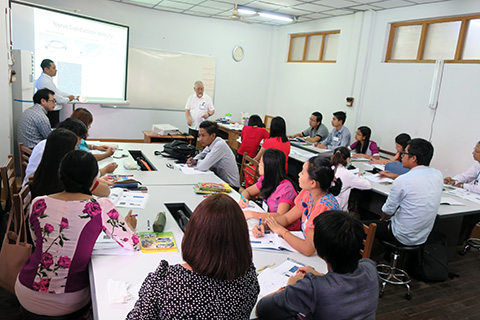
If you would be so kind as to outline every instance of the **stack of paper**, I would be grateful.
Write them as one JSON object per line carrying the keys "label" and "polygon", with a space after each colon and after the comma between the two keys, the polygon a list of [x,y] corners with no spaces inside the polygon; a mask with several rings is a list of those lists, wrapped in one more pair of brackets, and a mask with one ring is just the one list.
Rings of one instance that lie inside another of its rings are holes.
{"label": "stack of paper", "polygon": [[286,261],[277,267],[273,268],[268,268],[263,271],[259,274],[258,279],[260,287],[260,291],[259,298],[263,297],[276,291],[282,287],[286,286],[288,282],[289,277],[294,276],[299,268],[305,266],[303,263],[296,261],[292,259],[288,258]]}

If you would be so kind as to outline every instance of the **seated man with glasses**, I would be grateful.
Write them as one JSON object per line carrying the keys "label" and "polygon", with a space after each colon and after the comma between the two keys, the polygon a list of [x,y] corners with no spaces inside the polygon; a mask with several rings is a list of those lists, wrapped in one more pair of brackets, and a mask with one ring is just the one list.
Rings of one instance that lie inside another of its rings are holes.
{"label": "seated man with glasses", "polygon": [[18,142],[22,142],[28,148],[32,149],[41,141],[47,138],[51,130],[50,122],[47,116],[47,112],[51,111],[55,108],[56,102],[54,95],[54,92],[48,89],[41,89],[36,92],[33,97],[34,105],[23,112],[19,119],[17,128],[18,138]]}
{"label": "seated man with glasses", "polygon": [[328,137],[329,131],[326,126],[322,123],[323,117],[321,113],[317,111],[312,113],[309,119],[309,127],[302,132],[296,134],[292,136],[289,136],[289,138],[294,138],[299,137],[303,138],[307,141],[315,143],[323,141]]}
{"label": "seated man with glasses", "polygon": [[375,238],[382,240],[398,245],[400,244],[408,246],[419,245],[425,243],[433,227],[440,203],[443,184],[443,178],[440,170],[428,167],[433,156],[434,149],[431,143],[423,139],[417,138],[409,141],[403,154],[402,161],[403,166],[411,170],[400,176],[394,181],[386,202],[382,207],[383,215],[381,221],[376,221],[377,227]]}
{"label": "seated man with glasses", "polygon": [[[460,174],[455,175],[453,178],[447,176],[444,180],[445,184],[453,185],[471,192],[480,194],[480,187],[479,183],[480,175],[480,140],[476,145],[472,153],[475,163],[466,171]],[[468,240],[477,222],[479,222],[480,218],[478,215],[468,215],[463,218],[461,230],[460,235],[461,239]]]}

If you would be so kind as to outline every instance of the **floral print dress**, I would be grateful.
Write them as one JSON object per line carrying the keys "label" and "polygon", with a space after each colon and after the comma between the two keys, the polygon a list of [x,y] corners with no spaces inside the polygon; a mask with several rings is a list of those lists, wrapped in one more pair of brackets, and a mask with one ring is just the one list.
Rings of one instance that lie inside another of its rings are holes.
{"label": "floral print dress", "polygon": [[[103,231],[121,246],[129,250],[138,250],[139,238],[127,226],[125,221],[111,201],[105,198],[99,199],[94,198],[81,201],[65,201],[52,198],[48,196],[36,197],[32,203],[29,219],[32,237],[36,248],[33,253],[23,266],[18,278],[19,284],[33,291],[50,294],[46,299],[54,302],[56,295],[81,291],[89,288],[88,265],[94,245],[99,235]],[[24,294],[26,290],[21,290],[19,298],[21,303],[39,295],[34,294],[27,298]],[[28,310],[34,313],[39,310]]]}

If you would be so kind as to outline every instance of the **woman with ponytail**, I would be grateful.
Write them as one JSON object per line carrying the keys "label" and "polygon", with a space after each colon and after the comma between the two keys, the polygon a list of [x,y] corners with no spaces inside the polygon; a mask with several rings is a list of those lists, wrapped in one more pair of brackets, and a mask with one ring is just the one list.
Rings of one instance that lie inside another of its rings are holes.
{"label": "woman with ponytail", "polygon": [[[350,163],[350,150],[345,147],[340,147],[335,149],[334,153],[331,159],[331,163],[335,168],[335,177],[342,180],[342,187],[340,193],[336,197],[342,211],[349,212],[349,200],[351,189],[367,190],[371,189],[370,182],[358,173],[347,169],[347,168]],[[356,212],[356,208],[351,208],[355,210]]]}
{"label": "woman with ponytail", "polygon": [[61,162],[58,174],[64,191],[46,196],[37,197],[33,200],[28,220],[36,249],[22,267],[15,285],[15,291],[26,319],[37,319],[38,315],[71,319],[89,319],[91,310],[88,265],[95,242],[102,230],[124,248],[133,251],[138,249],[139,238],[134,233],[137,218],[131,217],[131,210],[124,219],[109,199],[92,197],[91,190],[95,182],[98,172],[97,162],[93,155],[85,151],[75,150],[67,153]]}
{"label": "woman with ponytail", "polygon": [[[295,249],[305,255],[309,256],[315,253],[315,248],[313,242],[313,219],[325,211],[332,210],[339,210],[339,205],[335,197],[340,193],[342,183],[340,179],[335,179],[334,172],[328,160],[319,156],[311,158],[303,164],[303,168],[299,175],[299,183],[301,190],[300,194],[295,198],[295,206],[285,214],[280,216],[267,218],[266,221],[267,226],[274,232],[280,235]],[[292,234],[284,227],[292,224],[296,219],[301,219],[301,229],[306,239],[299,238]],[[263,236],[265,229],[265,224],[259,226],[255,226],[252,230],[253,235],[257,238]]]}

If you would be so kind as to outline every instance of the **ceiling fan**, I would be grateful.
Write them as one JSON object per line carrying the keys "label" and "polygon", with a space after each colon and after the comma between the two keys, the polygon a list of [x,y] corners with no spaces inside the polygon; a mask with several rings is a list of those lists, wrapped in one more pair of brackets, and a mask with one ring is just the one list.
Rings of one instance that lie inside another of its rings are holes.
{"label": "ceiling fan", "polygon": [[[237,0],[235,0],[234,8],[233,8],[231,16],[230,14],[230,19],[234,21],[238,21],[243,22],[248,24],[252,24],[252,22],[247,20],[240,15],[237,5]],[[257,15],[256,13],[255,15]]]}

